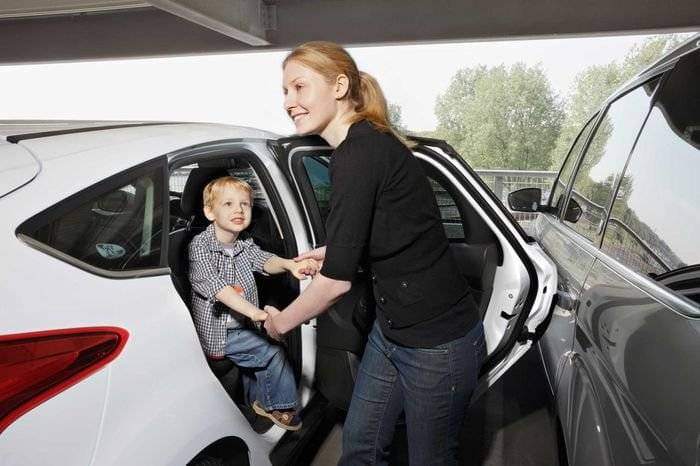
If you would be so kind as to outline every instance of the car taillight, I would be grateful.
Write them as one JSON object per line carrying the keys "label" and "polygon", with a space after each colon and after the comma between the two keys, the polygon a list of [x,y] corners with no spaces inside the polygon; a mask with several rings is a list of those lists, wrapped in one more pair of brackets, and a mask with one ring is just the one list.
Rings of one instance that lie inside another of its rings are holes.
{"label": "car taillight", "polygon": [[128,338],[128,332],[124,329],[113,327],[67,329],[0,336],[0,432],[22,415],[36,406],[82,380],[117,357],[123,348]]}

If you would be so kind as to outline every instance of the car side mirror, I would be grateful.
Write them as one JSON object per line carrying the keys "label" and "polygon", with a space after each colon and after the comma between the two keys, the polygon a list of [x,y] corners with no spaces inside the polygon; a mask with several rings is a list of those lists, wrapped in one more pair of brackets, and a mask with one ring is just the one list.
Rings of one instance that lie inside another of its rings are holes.
{"label": "car side mirror", "polygon": [[582,209],[579,203],[572,197],[569,200],[566,211],[564,216],[564,220],[568,222],[575,223],[579,220],[582,214]]}
{"label": "car side mirror", "polygon": [[541,212],[544,210],[541,202],[542,192],[540,188],[523,188],[509,193],[507,198],[509,207],[511,210],[519,212]]}

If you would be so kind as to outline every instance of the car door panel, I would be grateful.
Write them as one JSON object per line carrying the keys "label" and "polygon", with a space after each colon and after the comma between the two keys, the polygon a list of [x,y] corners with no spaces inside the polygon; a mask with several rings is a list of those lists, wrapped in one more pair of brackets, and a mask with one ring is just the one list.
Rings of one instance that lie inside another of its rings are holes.
{"label": "car door panel", "polygon": [[348,409],[359,364],[374,317],[374,301],[369,279],[364,272],[359,272],[352,283],[351,290],[325,312],[315,319],[317,351],[316,368],[316,386],[334,406],[343,409]]}
{"label": "car door panel", "polygon": [[462,274],[468,279],[471,290],[478,307],[480,317],[483,318],[492,295],[495,272],[499,262],[499,253],[497,244],[493,243],[482,243],[472,244],[457,242],[453,242],[450,246]]}
{"label": "car door panel", "polygon": [[567,380],[564,389],[568,392],[565,421],[565,443],[570,446],[568,450],[568,464],[573,465],[593,465],[610,466],[614,464],[611,454],[610,442],[604,416],[601,410],[601,404],[593,383],[592,376],[586,369],[577,353],[571,353],[569,363],[575,369]]}
{"label": "car door panel", "polygon": [[682,315],[625,279],[599,259],[595,264],[586,283],[579,315],[575,352],[580,353],[582,362],[594,376],[593,382],[601,396],[601,404],[608,428],[615,439],[614,458],[620,464],[698,464],[698,433],[700,429],[700,402],[697,397],[700,381],[694,375],[700,365],[700,322]]}
{"label": "car door panel", "polygon": [[[568,230],[559,222],[557,218],[550,215],[541,215],[538,221],[538,239],[543,249],[556,264],[558,276],[558,298],[548,330],[540,341],[541,354],[552,392],[557,394],[557,388],[565,366],[567,354],[572,350],[575,324],[575,312],[579,303],[579,297],[585,278],[589,272],[595,258],[591,248],[586,248],[575,241],[574,233]],[[560,413],[567,413],[566,409]]]}
{"label": "car door panel", "polygon": [[[426,146],[416,156],[440,172],[444,183],[450,183],[446,190],[458,193],[462,201],[468,203],[489,230],[499,248],[498,266],[484,320],[488,354],[484,364],[481,377],[473,399],[477,398],[483,393],[523,356],[531,346],[540,336],[551,312],[553,299],[556,289],[556,268],[538,244],[526,241],[524,232],[506,212],[504,206],[458,154],[445,142],[418,138]],[[472,225],[464,225],[465,232]]]}

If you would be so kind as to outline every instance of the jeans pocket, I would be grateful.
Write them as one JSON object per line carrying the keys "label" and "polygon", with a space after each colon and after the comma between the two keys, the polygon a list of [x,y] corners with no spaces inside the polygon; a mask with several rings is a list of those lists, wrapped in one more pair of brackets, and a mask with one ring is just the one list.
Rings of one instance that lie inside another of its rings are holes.
{"label": "jeans pocket", "polygon": [[413,348],[416,352],[420,353],[431,354],[445,354],[449,353],[449,348],[445,345],[440,345],[435,347],[429,348]]}

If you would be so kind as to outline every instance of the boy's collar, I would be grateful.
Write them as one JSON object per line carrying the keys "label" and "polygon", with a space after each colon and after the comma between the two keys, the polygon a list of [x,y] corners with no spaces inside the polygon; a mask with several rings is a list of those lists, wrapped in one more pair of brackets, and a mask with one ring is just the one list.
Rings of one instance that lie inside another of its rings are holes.
{"label": "boy's collar", "polygon": [[205,231],[205,236],[207,240],[207,245],[210,250],[215,251],[223,251],[223,247],[216,237],[215,226],[213,222],[208,225]]}
{"label": "boy's collar", "polygon": [[[221,242],[216,238],[215,227],[213,222],[205,229],[205,237],[207,241],[207,244],[210,250],[213,251],[223,252],[224,250]],[[237,239],[233,243],[233,255],[239,254],[243,249],[243,242],[247,239],[249,235],[244,231],[239,234]]]}

